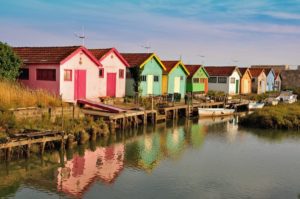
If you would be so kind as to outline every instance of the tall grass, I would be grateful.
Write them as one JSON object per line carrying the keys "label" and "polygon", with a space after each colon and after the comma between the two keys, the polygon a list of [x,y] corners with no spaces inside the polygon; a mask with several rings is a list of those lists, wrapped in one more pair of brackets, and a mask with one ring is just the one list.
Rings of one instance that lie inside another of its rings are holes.
{"label": "tall grass", "polygon": [[23,86],[19,83],[17,82],[13,82],[4,80],[0,80],[0,109],[2,110],[6,110],[11,108],[32,107],[38,107],[57,106],[61,106],[61,101],[59,97],[53,95],[46,91],[42,90],[32,90]]}
{"label": "tall grass", "polygon": [[290,104],[281,104],[277,106],[274,106],[266,107],[260,110],[255,111],[254,113],[249,115],[244,118],[241,119],[240,123],[245,126],[252,127],[266,128],[285,129],[293,129],[300,130],[300,102],[296,102],[298,103]]}

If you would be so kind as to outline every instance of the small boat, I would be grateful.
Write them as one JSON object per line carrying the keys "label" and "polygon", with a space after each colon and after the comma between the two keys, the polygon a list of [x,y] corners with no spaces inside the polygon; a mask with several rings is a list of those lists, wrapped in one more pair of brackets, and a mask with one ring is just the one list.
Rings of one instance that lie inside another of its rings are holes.
{"label": "small boat", "polygon": [[268,98],[265,100],[267,105],[270,105],[274,106],[278,105],[279,100],[275,98]]}
{"label": "small boat", "polygon": [[218,117],[222,116],[233,115],[233,114],[235,111],[234,109],[218,108],[198,108],[199,117]]}
{"label": "small boat", "polygon": [[264,107],[265,103],[261,102],[251,102],[248,104],[248,108],[249,110],[258,109],[262,109]]}
{"label": "small boat", "polygon": [[297,95],[293,94],[293,92],[291,91],[282,91],[280,95],[276,98],[277,100],[282,102],[291,104],[296,102],[297,100]]}

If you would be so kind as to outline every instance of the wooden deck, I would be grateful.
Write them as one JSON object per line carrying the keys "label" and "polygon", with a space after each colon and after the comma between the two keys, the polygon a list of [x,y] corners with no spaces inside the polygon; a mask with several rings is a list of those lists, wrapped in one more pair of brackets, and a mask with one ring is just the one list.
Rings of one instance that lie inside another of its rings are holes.
{"label": "wooden deck", "polygon": [[63,147],[64,145],[64,141],[69,137],[63,133],[65,132],[51,131],[47,131],[43,132],[32,132],[15,134],[8,142],[0,144],[0,148],[1,150],[5,150],[5,154],[6,160],[10,160],[11,154],[11,150],[13,147],[26,146],[25,150],[26,152],[26,157],[30,157],[30,148],[32,144],[39,144],[40,146],[40,152],[41,156],[44,152],[44,149],[47,142],[58,141],[62,142],[61,143]]}

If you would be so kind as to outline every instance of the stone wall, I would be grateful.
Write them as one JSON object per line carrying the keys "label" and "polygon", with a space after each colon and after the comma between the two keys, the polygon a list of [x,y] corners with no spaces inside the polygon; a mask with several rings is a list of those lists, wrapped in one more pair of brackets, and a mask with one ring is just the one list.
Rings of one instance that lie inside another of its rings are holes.
{"label": "stone wall", "polygon": [[280,75],[281,75],[282,81],[282,87],[283,89],[296,88],[300,88],[300,70],[285,70],[287,71],[282,71]]}
{"label": "stone wall", "polygon": [[78,118],[85,116],[81,112],[79,108],[75,106],[68,106],[70,107],[65,107],[62,109],[61,107],[49,108],[41,108],[33,107],[25,108],[11,109],[12,112],[17,120],[28,119],[36,119],[44,117],[48,117],[53,121],[58,117],[62,117],[62,111],[64,117],[68,117],[73,118],[71,117]]}

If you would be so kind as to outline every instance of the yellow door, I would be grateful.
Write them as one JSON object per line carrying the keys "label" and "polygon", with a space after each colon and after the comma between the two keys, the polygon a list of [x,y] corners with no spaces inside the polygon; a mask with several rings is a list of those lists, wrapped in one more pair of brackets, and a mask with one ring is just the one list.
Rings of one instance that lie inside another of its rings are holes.
{"label": "yellow door", "polygon": [[244,85],[243,86],[244,92],[245,94],[249,93],[249,88],[248,79],[245,79],[244,81]]}
{"label": "yellow door", "polygon": [[163,94],[167,94],[168,86],[168,79],[167,75],[163,75],[162,78],[162,92]]}
{"label": "yellow door", "polygon": [[180,77],[175,77],[174,80],[174,93],[180,93]]}
{"label": "yellow door", "polygon": [[147,93],[148,95],[152,95],[153,93],[153,86],[154,76],[152,75],[147,75]]}

